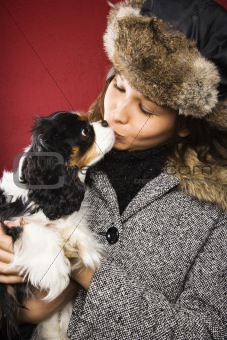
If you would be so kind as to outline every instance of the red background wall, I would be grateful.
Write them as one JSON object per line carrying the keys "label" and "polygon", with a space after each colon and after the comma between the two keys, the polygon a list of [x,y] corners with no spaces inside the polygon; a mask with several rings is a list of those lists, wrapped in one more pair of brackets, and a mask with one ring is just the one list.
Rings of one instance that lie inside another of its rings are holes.
{"label": "red background wall", "polygon": [[106,0],[8,0],[1,0],[0,5],[0,124],[1,129],[0,140],[0,176],[4,168],[11,170],[14,156],[30,143],[29,131],[32,123],[32,117],[36,115],[46,115],[55,111],[65,109],[86,111],[98,94],[104,82],[106,72],[109,65],[103,49],[102,37],[105,29],[109,7]]}
{"label": "red background wall", "polygon": [[[4,168],[11,170],[14,156],[30,143],[29,131],[32,123],[32,117],[36,115],[46,115],[55,111],[65,109],[86,111],[99,92],[104,82],[106,72],[109,65],[103,49],[102,38],[106,24],[106,19],[109,8],[106,0],[0,0],[0,125],[1,129],[0,138],[0,176]],[[217,0],[223,5],[227,8],[227,0]],[[111,0],[113,4],[120,0]]]}

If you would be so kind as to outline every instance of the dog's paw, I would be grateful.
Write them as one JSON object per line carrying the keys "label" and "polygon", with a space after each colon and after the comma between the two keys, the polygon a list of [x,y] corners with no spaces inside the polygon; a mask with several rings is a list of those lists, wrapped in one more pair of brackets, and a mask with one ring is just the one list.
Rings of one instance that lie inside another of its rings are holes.
{"label": "dog's paw", "polygon": [[71,228],[66,228],[60,232],[64,240],[64,245],[63,249],[66,257],[71,258],[77,259],[77,261],[74,261],[74,268],[77,267],[84,266],[96,269],[99,267],[104,254],[104,249],[102,245],[98,243],[96,239],[94,234],[87,228],[78,228],[72,231]]}

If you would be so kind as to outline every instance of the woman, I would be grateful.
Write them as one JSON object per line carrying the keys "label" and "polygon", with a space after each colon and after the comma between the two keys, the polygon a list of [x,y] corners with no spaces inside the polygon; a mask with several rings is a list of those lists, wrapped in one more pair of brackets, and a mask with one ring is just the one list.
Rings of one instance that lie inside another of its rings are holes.
{"label": "woman", "polygon": [[[21,311],[21,321],[37,323],[59,308],[75,294],[76,298],[68,332],[70,339],[225,339],[225,288],[224,275],[226,252],[225,240],[226,234],[226,180],[227,150],[226,74],[222,72],[220,77],[217,69],[219,62],[217,57],[216,66],[201,56],[194,44],[162,21],[149,12],[152,1],[146,1],[140,14],[141,1],[126,1],[111,10],[105,38],[105,45],[108,55],[114,66],[109,75],[104,90],[92,107],[90,113],[91,120],[104,118],[115,131],[116,139],[114,149],[96,166],[90,169],[87,177],[90,205],[90,225],[106,248],[106,256],[99,270],[80,269],[72,271],[72,283],[60,297],[47,306],[41,301],[39,292],[27,305],[30,310]],[[18,282],[22,279],[15,273],[3,274],[3,268],[13,257],[8,236],[2,235],[0,246],[1,282]],[[199,13],[209,9],[212,13],[221,9],[208,0],[196,7]]]}

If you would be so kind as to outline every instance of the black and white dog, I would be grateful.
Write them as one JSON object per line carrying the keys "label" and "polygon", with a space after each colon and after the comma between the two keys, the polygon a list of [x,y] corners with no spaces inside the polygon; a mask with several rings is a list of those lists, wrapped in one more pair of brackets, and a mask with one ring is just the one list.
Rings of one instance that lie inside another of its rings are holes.
{"label": "black and white dog", "polygon": [[[17,330],[17,321],[16,312],[19,306],[23,306],[26,299],[29,295],[29,284],[47,292],[45,300],[51,300],[58,296],[66,287],[69,283],[70,265],[69,258],[78,258],[78,267],[82,264],[88,267],[98,268],[102,257],[102,248],[91,231],[87,228],[86,215],[88,207],[86,203],[84,177],[80,170],[99,161],[112,147],[115,140],[113,131],[105,121],[90,123],[86,117],[74,112],[60,111],[45,117],[37,117],[32,132],[32,141],[20,161],[18,171],[19,182],[15,183],[15,172],[4,172],[0,185],[0,212],[1,226],[14,240],[15,257],[9,268],[16,268],[28,283],[16,285],[0,285],[0,316],[8,323],[9,335]],[[59,324],[59,315],[55,315],[37,327],[40,339],[67,339],[67,328],[71,312],[71,303],[61,312],[60,328]],[[8,228],[2,221],[7,220],[17,220],[23,219],[27,222],[23,228],[17,227]]]}

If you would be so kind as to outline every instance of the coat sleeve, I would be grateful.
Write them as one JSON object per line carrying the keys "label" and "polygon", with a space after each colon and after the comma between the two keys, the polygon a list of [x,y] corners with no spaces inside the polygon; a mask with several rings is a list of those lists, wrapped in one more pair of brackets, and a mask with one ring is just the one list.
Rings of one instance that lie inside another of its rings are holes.
{"label": "coat sleeve", "polygon": [[123,268],[112,259],[107,259],[94,276],[88,292],[81,291],[75,302],[68,332],[71,339],[168,339],[198,339],[202,340],[217,339],[225,339],[226,329],[224,325],[226,305],[225,294],[226,288],[225,284],[224,271],[226,267],[226,219],[222,221],[212,232],[197,256],[188,273],[186,280],[182,284],[181,293],[174,303],[170,303],[164,295],[143,285],[135,278],[128,275]]}

